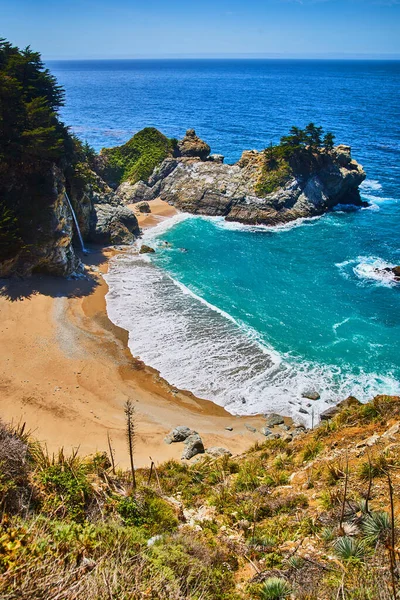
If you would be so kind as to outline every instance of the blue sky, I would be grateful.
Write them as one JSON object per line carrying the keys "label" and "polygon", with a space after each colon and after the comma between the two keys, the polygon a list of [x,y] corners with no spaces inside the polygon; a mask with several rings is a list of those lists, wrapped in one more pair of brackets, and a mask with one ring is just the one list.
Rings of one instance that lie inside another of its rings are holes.
{"label": "blue sky", "polygon": [[277,55],[291,57],[326,56],[371,56],[394,55],[400,58],[400,0],[135,0],[0,0],[0,35],[20,46],[30,45],[41,52],[45,59],[64,58],[130,58],[139,57]]}

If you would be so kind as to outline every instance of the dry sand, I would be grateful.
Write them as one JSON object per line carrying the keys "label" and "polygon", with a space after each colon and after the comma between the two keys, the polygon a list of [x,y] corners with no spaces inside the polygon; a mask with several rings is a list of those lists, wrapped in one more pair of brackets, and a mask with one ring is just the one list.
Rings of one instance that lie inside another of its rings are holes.
{"label": "dry sand", "polygon": [[[68,451],[77,447],[82,455],[107,450],[107,432],[109,432],[118,464],[126,467],[128,462],[124,429],[124,402],[130,397],[136,408],[137,432],[135,459],[138,466],[148,465],[151,457],[158,463],[170,458],[180,458],[184,444],[165,444],[163,437],[176,425],[186,425],[197,430],[203,438],[206,447],[224,446],[235,454],[243,452],[257,440],[265,439],[258,431],[266,423],[262,417],[235,417],[209,401],[196,398],[190,393],[172,387],[154,370],[132,357],[127,345],[128,333],[113,325],[107,316],[105,298],[107,286],[101,274],[106,271],[109,259],[116,252],[108,249],[91,253],[84,259],[91,279],[74,281],[38,276],[23,281],[3,280],[0,292],[0,387],[1,417],[4,421],[25,422],[36,438],[47,444],[50,453],[62,447]],[[151,201],[152,215],[139,214],[141,227],[151,226],[176,213],[175,209],[160,200]],[[257,427],[258,433],[250,432],[245,425]],[[227,426],[233,427],[233,431],[226,431]]]}

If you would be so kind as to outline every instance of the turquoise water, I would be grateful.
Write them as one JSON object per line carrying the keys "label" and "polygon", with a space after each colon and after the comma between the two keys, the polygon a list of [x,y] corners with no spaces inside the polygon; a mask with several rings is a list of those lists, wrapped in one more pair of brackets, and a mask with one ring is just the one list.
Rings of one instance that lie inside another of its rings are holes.
{"label": "turquoise water", "polygon": [[[352,144],[354,157],[362,163],[368,175],[361,192],[371,207],[354,212],[338,212],[273,230],[227,223],[222,219],[181,216],[146,234],[147,241],[157,245],[157,252],[151,259],[126,255],[116,260],[108,276],[110,291],[107,299],[109,314],[116,323],[130,331],[130,348],[171,382],[224,405],[233,412],[249,413],[279,410],[308,420],[332,402],[352,393],[364,400],[379,392],[398,392],[400,388],[400,286],[388,277],[378,276],[374,268],[400,264],[400,166],[400,62],[280,61],[104,61],[50,65],[68,92],[63,117],[82,136],[98,148],[123,142],[144,125],[155,125],[169,135],[179,137],[190,125],[231,163],[247,148],[262,148],[294,125],[303,126],[312,119],[337,133],[338,141]],[[321,400],[309,407],[301,394],[311,387],[321,393]],[[301,406],[308,414],[298,412]]]}

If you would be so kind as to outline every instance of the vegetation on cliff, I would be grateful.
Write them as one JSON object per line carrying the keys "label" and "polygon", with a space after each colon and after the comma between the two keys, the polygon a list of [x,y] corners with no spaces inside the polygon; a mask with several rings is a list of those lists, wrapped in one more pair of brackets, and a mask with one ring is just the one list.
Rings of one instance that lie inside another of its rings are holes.
{"label": "vegetation on cliff", "polygon": [[349,403],[332,419],[314,430],[297,435],[292,441],[276,438],[257,444],[243,456],[204,457],[193,465],[169,461],[156,469],[136,469],[136,487],[133,491],[131,473],[116,469],[105,453],[82,459],[76,454],[51,456],[21,428],[0,427],[0,505],[2,513],[0,531],[0,596],[5,599],[78,598],[93,599],[146,598],[172,600],[266,599],[293,598],[299,599],[394,600],[399,592],[397,516],[400,508],[399,495],[400,397],[377,396],[370,404]]}
{"label": "vegetation on cliff", "polygon": [[176,140],[169,139],[156,129],[152,127],[147,127],[137,133],[127,142],[123,145],[118,147],[105,149],[101,150],[101,157],[105,159],[104,164],[101,169],[101,174],[107,182],[115,187],[121,182],[128,181],[133,184],[141,180],[147,180],[151,175],[155,167],[159,165],[165,158],[172,155],[173,151],[176,146]]}
{"label": "vegetation on cliff", "polygon": [[271,145],[264,150],[264,158],[260,174],[255,188],[257,195],[261,197],[272,193],[284,185],[296,174],[312,173],[317,166],[321,166],[321,155],[329,153],[333,150],[335,137],[330,131],[324,135],[322,127],[318,127],[311,123],[303,130],[293,125],[288,135],[282,137],[278,146]]}
{"label": "vegetation on cliff", "polygon": [[57,83],[55,78],[44,65],[39,54],[29,48],[21,49],[0,38],[0,254],[0,262],[13,257],[23,250],[28,260],[32,249],[54,235],[54,225],[50,208],[57,196],[57,187],[66,176],[77,184],[86,183],[89,172],[87,161],[88,155],[87,148],[76,138],[69,134],[67,127],[59,120],[58,112],[64,101],[64,91]]}

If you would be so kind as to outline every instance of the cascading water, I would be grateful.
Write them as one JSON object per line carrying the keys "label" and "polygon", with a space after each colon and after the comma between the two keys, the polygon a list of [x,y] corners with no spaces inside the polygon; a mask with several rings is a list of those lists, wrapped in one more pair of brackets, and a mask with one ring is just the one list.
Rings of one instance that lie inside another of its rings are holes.
{"label": "cascading water", "polygon": [[67,192],[65,192],[65,197],[69,205],[73,218],[81,245],[82,252],[86,254],[87,252],[86,248],[85,248],[83,240],[78,222],[76,215],[70,200],[68,196]]}

